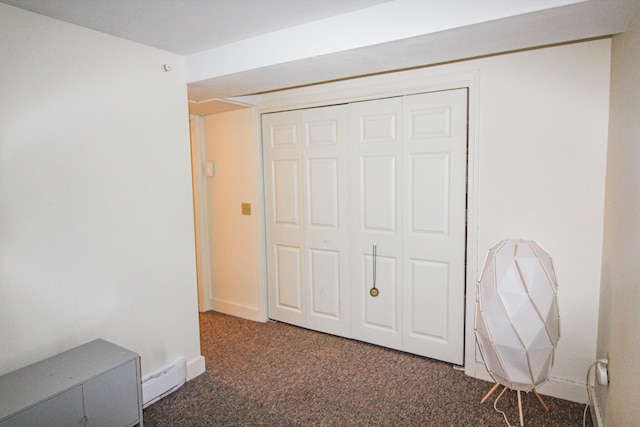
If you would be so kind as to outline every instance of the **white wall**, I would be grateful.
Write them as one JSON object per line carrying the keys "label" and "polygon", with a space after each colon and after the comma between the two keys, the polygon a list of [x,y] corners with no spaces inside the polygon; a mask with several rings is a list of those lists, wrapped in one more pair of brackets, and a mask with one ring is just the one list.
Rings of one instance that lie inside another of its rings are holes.
{"label": "white wall", "polygon": [[[610,68],[610,40],[599,40],[478,59],[417,70],[262,95],[261,108],[271,111],[284,107],[289,108],[332,103],[401,91],[408,85],[421,86],[425,90],[446,86],[442,82],[455,82],[463,74],[477,72],[479,77],[472,91],[471,144],[476,144],[472,158],[471,212],[476,228],[469,233],[473,238],[471,252],[478,254],[469,260],[471,275],[467,282],[468,301],[475,301],[475,280],[479,275],[488,249],[503,238],[518,237],[534,240],[550,253],[554,261],[559,282],[559,300],[561,320],[561,335],[551,381],[540,392],[578,401],[586,401],[585,377],[587,368],[595,358],[596,350],[602,243]],[[473,330],[473,306],[467,313],[467,331]],[[473,343],[473,335],[466,337]]]}
{"label": "white wall", "polygon": [[[491,245],[505,237],[521,237],[535,240],[551,255],[555,264],[559,286],[558,296],[561,320],[561,336],[552,375],[559,379],[584,384],[587,367],[595,360],[599,299],[608,109],[610,40],[602,40],[489,58],[478,62],[482,75],[480,116],[478,253],[482,258]],[[586,399],[586,391],[582,391],[579,397]]]}
{"label": "white wall", "polygon": [[595,388],[606,426],[634,426],[638,424],[637,404],[640,391],[640,288],[638,280],[640,273],[640,172],[640,46],[640,11],[635,16],[626,32],[613,38],[612,53],[611,101],[605,213],[604,242],[599,332],[598,339],[598,357],[609,357],[610,386]]}
{"label": "white wall", "polygon": [[[202,372],[205,366],[199,348],[188,116],[182,57],[0,4],[0,58],[3,65],[0,78],[0,263],[0,375],[100,336],[141,354],[143,377],[183,356],[188,361],[190,378]],[[173,72],[162,72],[164,62],[172,65]]]}
{"label": "white wall", "polygon": [[[257,183],[259,172],[256,168],[256,157],[261,159],[261,154],[254,148],[254,112],[248,108],[204,117],[204,126],[206,161],[216,162],[216,176],[206,178],[209,219],[209,240],[211,247],[211,269],[212,285],[211,294],[212,300],[210,305],[214,310],[254,320],[266,320],[266,313],[260,311],[260,300],[258,256],[258,218],[262,213],[258,205],[258,188]],[[252,212],[250,216],[241,214],[241,203],[251,203]]]}

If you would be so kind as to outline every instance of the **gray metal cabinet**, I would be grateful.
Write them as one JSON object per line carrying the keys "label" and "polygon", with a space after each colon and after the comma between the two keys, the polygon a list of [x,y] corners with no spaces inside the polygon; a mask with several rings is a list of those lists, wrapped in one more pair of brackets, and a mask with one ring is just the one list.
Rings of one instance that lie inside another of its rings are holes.
{"label": "gray metal cabinet", "polygon": [[142,427],[142,405],[140,359],[138,354],[100,339],[98,339],[65,352],[0,377],[0,427],[43,426],[62,427],[71,426],[128,427],[138,424]]}

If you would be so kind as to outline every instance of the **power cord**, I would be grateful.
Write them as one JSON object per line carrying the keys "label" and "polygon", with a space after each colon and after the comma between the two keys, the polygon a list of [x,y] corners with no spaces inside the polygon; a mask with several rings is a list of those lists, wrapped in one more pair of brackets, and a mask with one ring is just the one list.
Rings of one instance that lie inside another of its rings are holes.
{"label": "power cord", "polygon": [[[588,399],[583,412],[583,419],[582,426],[586,427],[586,417],[587,411],[590,406],[592,402],[592,395],[589,382],[591,371],[598,363],[607,363],[607,359],[600,359],[590,365],[587,370],[586,380],[586,384]],[[497,408],[498,401],[502,396],[507,389],[505,386],[494,402],[494,410],[500,413],[503,417],[508,427],[515,427],[510,424],[505,412]]]}
{"label": "power cord", "polygon": [[586,427],[586,417],[587,411],[590,406],[592,402],[592,393],[589,382],[591,371],[598,363],[608,363],[607,359],[600,359],[590,365],[587,370],[586,380],[586,384],[588,399],[583,412],[583,422],[581,426]]}
{"label": "power cord", "polygon": [[497,403],[500,398],[504,393],[507,389],[507,387],[504,387],[501,393],[499,394],[494,402],[494,410],[502,414],[503,417],[508,427],[516,427],[511,425],[507,417],[505,412],[502,411],[497,408]]}
{"label": "power cord", "polygon": [[596,366],[597,362],[594,362],[588,367],[586,377],[586,387],[587,391],[588,399],[583,412],[583,418],[582,427],[586,427],[586,417],[587,411],[590,406],[591,402],[591,392],[589,383],[589,379],[592,368]]}

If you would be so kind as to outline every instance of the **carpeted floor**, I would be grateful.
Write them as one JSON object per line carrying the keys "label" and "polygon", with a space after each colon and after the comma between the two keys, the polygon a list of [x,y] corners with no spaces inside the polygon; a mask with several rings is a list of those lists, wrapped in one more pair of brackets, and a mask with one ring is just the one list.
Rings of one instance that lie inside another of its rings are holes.
{"label": "carpeted floor", "polygon": [[[445,363],[380,347],[307,330],[277,322],[257,323],[213,312],[200,314],[202,354],[206,357],[206,372],[186,384],[169,396],[144,410],[144,426],[463,426],[506,426],[503,416],[492,409],[497,392],[484,405],[479,402],[493,384],[469,377]],[[523,395],[525,426],[581,426],[584,405],[544,396],[550,412],[545,412],[533,394]],[[516,393],[507,391],[498,403],[498,408],[505,411],[512,425],[518,425]],[[587,426],[592,425],[587,414]]]}

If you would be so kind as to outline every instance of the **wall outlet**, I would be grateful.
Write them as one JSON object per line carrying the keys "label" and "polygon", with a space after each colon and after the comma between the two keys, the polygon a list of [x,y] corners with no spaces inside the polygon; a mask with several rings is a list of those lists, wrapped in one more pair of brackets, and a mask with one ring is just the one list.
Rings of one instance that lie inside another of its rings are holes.
{"label": "wall outlet", "polygon": [[596,376],[597,380],[600,385],[607,386],[609,382],[608,373],[608,359],[601,359],[596,362]]}

